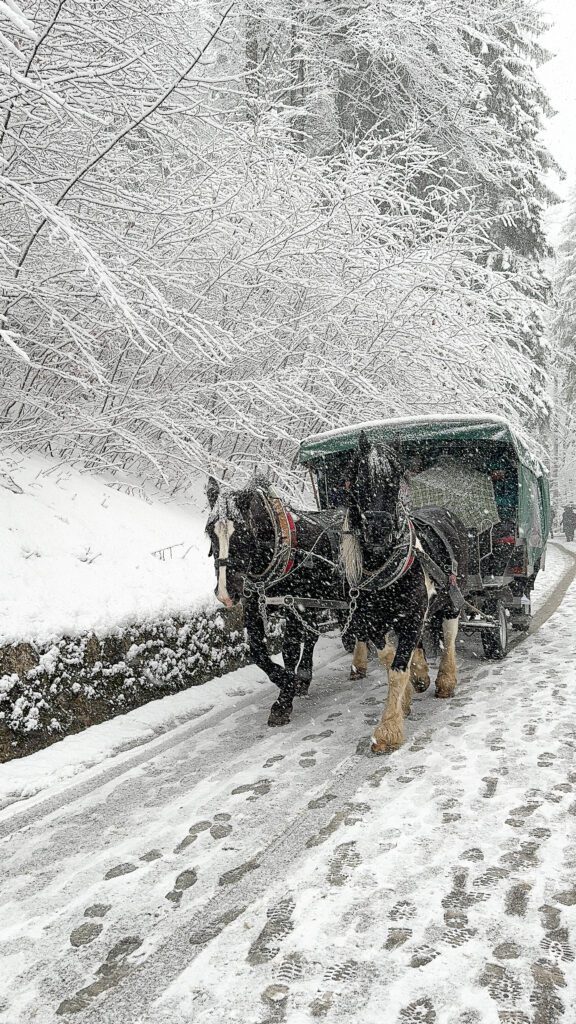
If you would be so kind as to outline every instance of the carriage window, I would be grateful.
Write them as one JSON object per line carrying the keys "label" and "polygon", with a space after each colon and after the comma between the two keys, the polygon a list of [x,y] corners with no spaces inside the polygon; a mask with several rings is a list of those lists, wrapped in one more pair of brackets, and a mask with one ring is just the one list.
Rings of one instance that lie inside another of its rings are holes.
{"label": "carriage window", "polygon": [[317,464],[316,469],[318,484],[318,489],[321,507],[326,508],[340,507],[347,504],[346,472],[350,459],[350,452],[333,453]]}

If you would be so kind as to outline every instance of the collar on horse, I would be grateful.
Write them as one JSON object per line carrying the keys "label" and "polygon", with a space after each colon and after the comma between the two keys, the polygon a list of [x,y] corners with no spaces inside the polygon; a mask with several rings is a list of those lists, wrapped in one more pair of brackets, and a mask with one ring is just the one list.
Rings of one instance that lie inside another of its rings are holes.
{"label": "collar on horse", "polygon": [[274,532],[274,550],[270,561],[262,573],[252,575],[251,580],[270,585],[291,572],[295,563],[295,554],[297,547],[297,535],[295,523],[292,513],[272,490],[266,491],[259,488],[258,493],[271,521]]}

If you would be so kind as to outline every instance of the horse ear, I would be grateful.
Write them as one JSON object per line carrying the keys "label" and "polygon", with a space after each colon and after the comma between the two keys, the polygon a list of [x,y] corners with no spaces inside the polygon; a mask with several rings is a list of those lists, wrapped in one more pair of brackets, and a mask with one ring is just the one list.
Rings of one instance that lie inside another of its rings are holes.
{"label": "horse ear", "polygon": [[252,500],[253,495],[250,490],[243,490],[236,493],[236,504],[243,518],[245,518],[248,514]]}
{"label": "horse ear", "polygon": [[365,431],[361,431],[358,440],[358,449],[361,454],[365,455],[369,451],[370,447],[370,443]]}
{"label": "horse ear", "polygon": [[205,489],[211,510],[213,508],[218,498],[220,491],[220,486],[214,477],[210,476]]}

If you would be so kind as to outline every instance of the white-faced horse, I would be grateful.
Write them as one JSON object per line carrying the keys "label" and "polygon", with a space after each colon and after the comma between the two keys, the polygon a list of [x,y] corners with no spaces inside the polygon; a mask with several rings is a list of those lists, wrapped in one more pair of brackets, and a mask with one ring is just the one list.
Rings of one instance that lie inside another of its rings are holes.
{"label": "white-faced horse", "polygon": [[[221,602],[229,607],[242,600],[251,660],[267,674],[280,692],[270,711],[268,725],[281,726],[289,723],[294,696],[307,692],[312,675],[312,657],[318,634],[318,611],[329,606],[345,608],[345,585],[338,566],[337,548],[330,514],[299,512],[290,508],[274,495],[266,481],[259,481],[241,490],[221,489],[214,479],[210,477],[207,493],[211,509],[206,529],[210,537],[217,578],[216,594]],[[280,608],[286,622],[282,650],[284,666],[277,665],[269,656],[266,635],[267,614],[274,607]]]}

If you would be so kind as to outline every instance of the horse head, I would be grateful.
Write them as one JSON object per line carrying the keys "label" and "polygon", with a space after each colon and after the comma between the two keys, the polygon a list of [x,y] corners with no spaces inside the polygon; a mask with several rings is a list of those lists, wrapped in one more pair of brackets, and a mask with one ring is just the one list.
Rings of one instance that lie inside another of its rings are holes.
{"label": "horse head", "polygon": [[215,593],[219,600],[228,608],[238,603],[244,593],[244,580],[262,572],[270,557],[270,546],[274,541],[271,523],[264,507],[257,482],[253,482],[245,488],[236,490],[221,487],[213,477],[209,477],[206,492],[210,507],[206,530],[211,542],[209,555],[214,558],[217,582]]}
{"label": "horse head", "polygon": [[349,514],[348,519],[349,529],[368,546],[388,547],[392,544],[394,534],[397,528],[397,510],[402,473],[402,469],[392,448],[388,445],[371,443],[363,432],[359,436],[358,446],[351,459],[347,474],[349,481]]}

